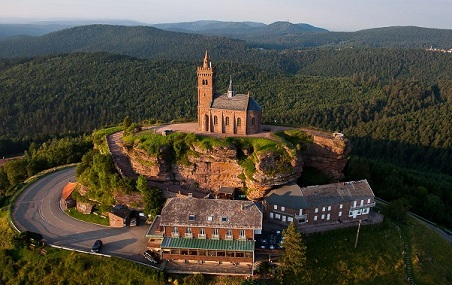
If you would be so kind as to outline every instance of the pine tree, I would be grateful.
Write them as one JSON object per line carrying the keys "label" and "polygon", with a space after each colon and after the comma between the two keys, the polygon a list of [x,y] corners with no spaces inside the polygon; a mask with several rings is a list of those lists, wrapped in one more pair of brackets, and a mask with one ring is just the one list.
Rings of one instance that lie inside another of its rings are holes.
{"label": "pine tree", "polygon": [[301,284],[303,278],[304,268],[306,261],[306,247],[303,241],[301,234],[297,232],[296,228],[293,222],[291,222],[287,229],[283,230],[284,244],[285,250],[281,258],[279,269],[279,274],[278,278],[282,284]]}

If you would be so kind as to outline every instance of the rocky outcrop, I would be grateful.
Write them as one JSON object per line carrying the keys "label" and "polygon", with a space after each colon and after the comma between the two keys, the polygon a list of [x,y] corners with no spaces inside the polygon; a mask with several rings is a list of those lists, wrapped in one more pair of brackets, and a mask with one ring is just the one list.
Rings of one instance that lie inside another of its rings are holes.
{"label": "rocky outcrop", "polygon": [[351,150],[351,146],[347,139],[341,134],[332,134],[316,131],[302,129],[312,137],[313,141],[306,149],[300,150],[289,148],[282,143],[276,151],[267,151],[255,152],[251,149],[239,148],[232,144],[228,146],[213,146],[207,149],[194,144],[190,146],[190,150],[187,154],[184,163],[171,163],[171,154],[168,146],[160,146],[159,156],[152,156],[137,146],[122,146],[123,150],[129,157],[134,171],[152,181],[177,183],[189,189],[193,189],[207,193],[216,192],[222,187],[247,188],[248,199],[262,199],[268,190],[277,185],[283,185],[295,181],[300,177],[304,166],[311,166],[318,169],[327,175],[341,181],[343,177],[343,171],[349,154]]}
{"label": "rocky outcrop", "polygon": [[[150,156],[140,149],[136,147],[126,149],[135,171],[153,181],[170,181],[178,183],[189,189],[201,190],[207,193],[219,191],[221,187],[246,188],[249,199],[258,199],[263,197],[266,191],[276,185],[282,185],[291,182],[296,181],[302,172],[303,160],[301,153],[286,148],[282,152],[268,152],[256,154],[251,163],[255,165],[253,171],[244,171],[239,158],[237,148],[233,145],[226,147],[213,147],[209,149],[201,149],[193,144],[190,154],[187,155],[188,163],[170,164],[163,159]],[[163,146],[160,150],[161,157],[168,157],[167,150]]]}
{"label": "rocky outcrop", "polygon": [[[123,151],[129,155],[130,161],[134,170],[137,174],[145,176],[149,180],[164,182],[173,180],[173,175],[171,169],[171,164],[167,162],[163,159],[158,157],[148,155],[145,151],[139,148],[130,148],[122,146],[123,147]],[[169,151],[165,145],[160,148],[160,152],[165,154]],[[163,157],[167,157],[167,155],[163,155]]]}
{"label": "rocky outcrop", "polygon": [[296,181],[300,176],[303,170],[303,158],[302,153],[298,151],[292,154],[290,149],[284,148],[285,153],[281,153],[269,152],[257,155],[257,162],[255,163],[256,171],[252,177],[253,178],[247,180],[247,187],[251,189],[248,193],[248,198],[253,199],[251,200],[259,199],[265,196],[266,192],[273,187],[279,185],[284,185],[288,183]]}
{"label": "rocky outcrop", "polygon": [[347,162],[347,159],[351,152],[352,148],[351,144],[345,136],[341,133],[333,133],[333,134],[317,131],[306,129],[301,129],[313,137],[313,143],[309,145],[304,155],[305,166],[313,167],[319,170],[325,174],[337,180],[342,180],[344,177],[343,171]]}

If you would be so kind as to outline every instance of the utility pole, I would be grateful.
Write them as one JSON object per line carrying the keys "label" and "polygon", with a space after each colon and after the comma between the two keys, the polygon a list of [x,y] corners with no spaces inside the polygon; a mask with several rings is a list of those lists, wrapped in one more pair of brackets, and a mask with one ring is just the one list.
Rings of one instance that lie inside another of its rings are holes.
{"label": "utility pole", "polygon": [[355,245],[355,249],[357,246],[358,240],[360,228],[361,222],[361,220],[359,220],[359,222],[356,236]]}

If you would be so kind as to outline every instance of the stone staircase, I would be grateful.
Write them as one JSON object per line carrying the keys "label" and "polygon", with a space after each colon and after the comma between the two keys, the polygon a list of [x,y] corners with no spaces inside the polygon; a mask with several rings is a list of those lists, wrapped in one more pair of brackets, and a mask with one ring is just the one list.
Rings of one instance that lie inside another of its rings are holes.
{"label": "stone staircase", "polygon": [[121,146],[121,141],[123,136],[123,132],[117,132],[107,137],[107,141],[109,150],[112,155],[115,166],[118,171],[122,177],[128,177],[134,179],[138,179],[138,174],[134,170],[131,163],[129,156],[124,152]]}

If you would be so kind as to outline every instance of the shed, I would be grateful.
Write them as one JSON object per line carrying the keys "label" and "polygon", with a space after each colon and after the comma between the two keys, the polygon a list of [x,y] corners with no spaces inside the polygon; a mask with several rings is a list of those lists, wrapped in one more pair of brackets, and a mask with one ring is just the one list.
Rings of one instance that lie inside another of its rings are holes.
{"label": "shed", "polygon": [[76,182],[68,182],[64,188],[63,188],[61,196],[61,206],[66,209],[71,208],[76,206],[76,202],[74,198],[73,200],[72,194],[77,184]]}
{"label": "shed", "polygon": [[110,226],[113,227],[117,227],[117,228],[126,226],[131,212],[129,208],[125,205],[116,205],[109,213],[109,218]]}
{"label": "shed", "polygon": [[232,187],[223,187],[225,186],[221,187],[216,195],[216,199],[222,199],[235,200],[236,198],[236,188]]}

